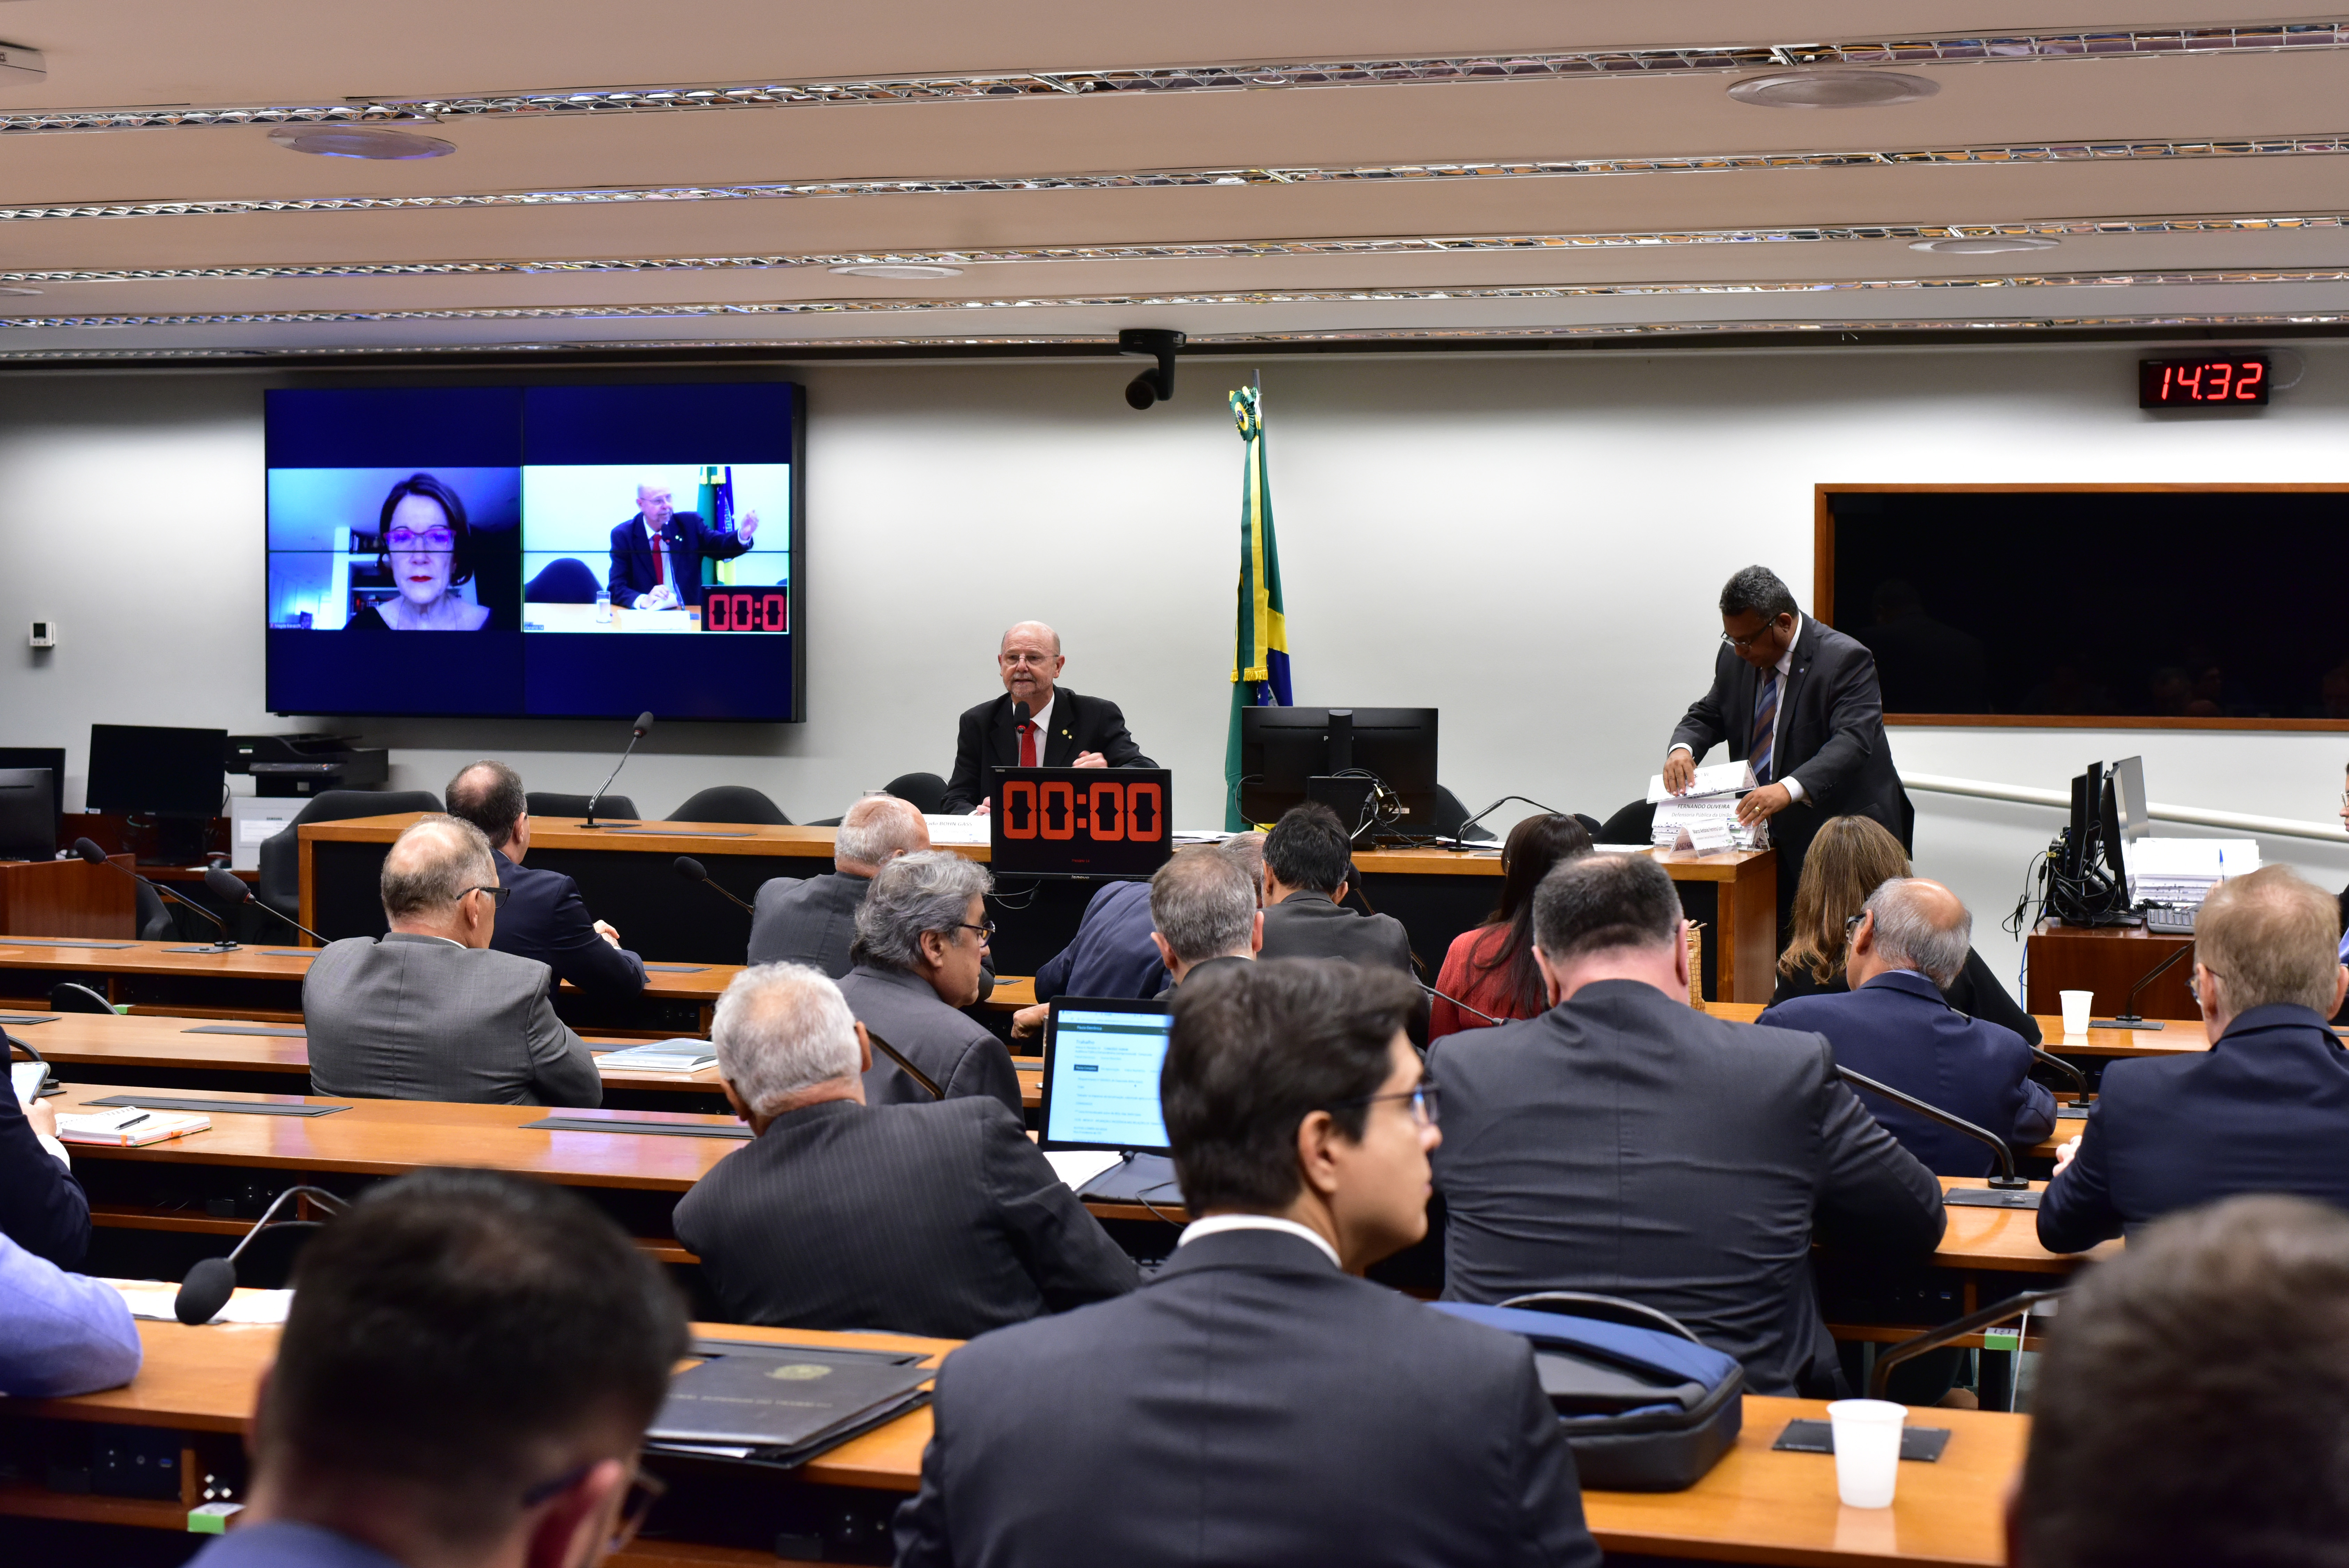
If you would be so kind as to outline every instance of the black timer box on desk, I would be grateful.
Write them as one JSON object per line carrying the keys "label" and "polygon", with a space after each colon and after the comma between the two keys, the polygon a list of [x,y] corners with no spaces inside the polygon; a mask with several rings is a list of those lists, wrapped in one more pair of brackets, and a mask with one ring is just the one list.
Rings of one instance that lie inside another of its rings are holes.
{"label": "black timer box on desk", "polygon": [[1169,857],[1173,844],[1166,807],[1172,793],[1170,770],[1037,767],[999,769],[990,822],[991,867],[996,877],[1147,877]]}

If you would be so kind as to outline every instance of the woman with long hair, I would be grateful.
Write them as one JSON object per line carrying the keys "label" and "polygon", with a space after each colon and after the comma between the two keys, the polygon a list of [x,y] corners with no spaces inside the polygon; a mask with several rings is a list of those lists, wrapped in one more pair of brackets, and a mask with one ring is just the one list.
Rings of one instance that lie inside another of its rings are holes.
{"label": "woman with long hair", "polygon": [[[1777,965],[1778,977],[1772,1005],[1800,996],[1848,990],[1844,973],[1847,934],[1870,897],[1884,882],[1914,875],[1905,853],[1890,832],[1870,817],[1846,815],[1824,823],[1806,853],[1791,914],[1791,939]],[[1969,949],[1964,967],[1944,993],[1957,1011],[2009,1027],[2035,1046],[2044,1038],[2036,1023],[2014,1001],[1974,950]]]}
{"label": "woman with long hair", "polygon": [[1497,907],[1483,924],[1455,937],[1443,963],[1430,1016],[1430,1038],[1487,1025],[1487,1019],[1504,1021],[1537,1016],[1547,1008],[1544,983],[1533,959],[1533,893],[1548,871],[1565,858],[1590,852],[1592,840],[1580,822],[1571,815],[1547,815],[1524,818],[1509,832],[1502,851],[1502,888]]}

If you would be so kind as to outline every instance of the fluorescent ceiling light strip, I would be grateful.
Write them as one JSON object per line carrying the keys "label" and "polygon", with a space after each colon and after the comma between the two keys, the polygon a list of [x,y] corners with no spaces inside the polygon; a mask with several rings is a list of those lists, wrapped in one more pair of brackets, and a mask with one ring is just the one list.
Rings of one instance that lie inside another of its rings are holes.
{"label": "fluorescent ceiling light strip", "polygon": [[1579,234],[1323,238],[1142,244],[1060,245],[926,251],[813,253],[740,255],[280,264],[114,269],[86,268],[0,271],[0,285],[439,277],[792,269],[903,265],[965,266],[1035,263],[1221,260],[1286,256],[1380,256],[1470,254],[1532,254],[1623,248],[2013,236],[2049,237],[2196,233],[2257,233],[2349,228],[2349,213],[2249,216],[2050,220],[2003,223],[1807,225],[1752,229]]}
{"label": "fluorescent ceiling light strip", "polygon": [[1364,60],[892,76],[798,82],[674,87],[543,89],[440,98],[388,98],[303,105],[222,107],[161,106],[22,111],[0,115],[0,135],[254,125],[324,124],[494,118],[532,118],[874,103],[985,101],[1126,93],[1144,95],[1542,80],[1591,80],[1830,66],[1909,66],[2030,60],[2166,57],[2182,55],[2288,52],[2349,47],[2349,18],[2261,25],[2021,32],[1830,42],[1647,47]]}
{"label": "fluorescent ceiling light strip", "polygon": [[626,204],[654,202],[1358,182],[1381,184],[1584,176],[1756,171],[1927,165],[2003,165],[2337,155],[2349,151],[2349,133],[2196,141],[2090,141],[1932,150],[1746,153],[1672,157],[1510,161],[1495,162],[1130,171],[960,179],[837,180],[705,186],[595,187],[532,192],[85,202],[0,207],[0,222],[238,214]]}
{"label": "fluorescent ceiling light strip", "polygon": [[0,317],[0,328],[48,328],[502,319],[629,319],[740,316],[824,316],[1063,308],[1146,308],[1345,303],[1403,303],[1977,289],[2349,283],[2349,267],[2277,269],[2210,269],[2013,275],[1802,281],[1745,281],[1247,291],[985,298],[910,298],[303,310]]}

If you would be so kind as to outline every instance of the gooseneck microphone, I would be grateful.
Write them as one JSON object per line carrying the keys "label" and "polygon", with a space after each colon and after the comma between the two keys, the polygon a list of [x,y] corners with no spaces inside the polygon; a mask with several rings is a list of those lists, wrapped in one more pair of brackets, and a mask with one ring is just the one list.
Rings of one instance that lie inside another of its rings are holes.
{"label": "gooseneck microphone", "polygon": [[693,857],[679,856],[673,862],[674,868],[679,876],[690,881],[701,883],[746,911],[755,915],[755,907],[711,879],[702,863]]}
{"label": "gooseneck microphone", "polygon": [[630,740],[621,757],[605,783],[590,799],[583,827],[592,829],[604,826],[595,821],[595,809],[631,754],[635,746],[653,726],[656,718],[650,710],[639,713],[634,723]]}
{"label": "gooseneck microphone", "polygon": [[220,952],[240,950],[242,945],[229,937],[225,923],[211,910],[176,892],[109,859],[102,848],[88,837],[78,837],[73,845],[74,854],[91,865],[109,867],[156,892],[159,898],[170,899],[193,911],[213,925],[221,932],[214,941],[202,947],[200,950]]}
{"label": "gooseneck microphone", "polygon": [[1419,988],[1430,997],[1448,1002],[1462,1011],[1492,1025],[1498,1025],[1509,1021],[1497,1018],[1478,1010],[1459,1000],[1444,993],[1423,981],[1418,981]]}
{"label": "gooseneck microphone", "polygon": [[2147,1021],[2137,1011],[2138,998],[2154,981],[2195,950],[2191,941],[2183,944],[2145,973],[2130,989],[2123,1009],[2112,1019],[2092,1022],[2092,1027],[2133,1030],[2163,1030],[2166,1026],[2162,1021]]}
{"label": "gooseneck microphone", "polygon": [[207,888],[233,908],[239,904],[250,902],[287,924],[322,947],[328,944],[326,939],[277,909],[254,898],[253,888],[232,871],[224,867],[213,867],[207,869],[204,879]]}
{"label": "gooseneck microphone", "polygon": [[872,1031],[867,1025],[866,1034],[873,1046],[905,1073],[935,1099],[942,1100],[947,1097],[944,1090],[937,1083],[905,1056],[898,1049]]}
{"label": "gooseneck microphone", "polygon": [[1957,1205],[1982,1204],[2006,1208],[2038,1208],[2039,1194],[2030,1192],[2028,1180],[2017,1174],[2012,1151],[2003,1137],[1917,1097],[1847,1067],[1837,1068],[1839,1076],[1853,1086],[1883,1096],[1916,1113],[1989,1146],[1996,1156],[2000,1173],[1988,1179],[1989,1193],[1978,1189],[1952,1189],[1944,1194],[1944,1202]]}
{"label": "gooseneck microphone", "polygon": [[174,1314],[181,1323],[192,1326],[209,1323],[229,1302],[237,1285],[235,1260],[262,1231],[274,1223],[280,1228],[317,1228],[325,1221],[311,1220],[275,1220],[277,1211],[296,1196],[306,1197],[331,1216],[341,1213],[348,1206],[346,1200],[333,1193],[316,1187],[297,1185],[285,1189],[272,1201],[260,1219],[225,1258],[204,1258],[191,1267],[174,1299]]}

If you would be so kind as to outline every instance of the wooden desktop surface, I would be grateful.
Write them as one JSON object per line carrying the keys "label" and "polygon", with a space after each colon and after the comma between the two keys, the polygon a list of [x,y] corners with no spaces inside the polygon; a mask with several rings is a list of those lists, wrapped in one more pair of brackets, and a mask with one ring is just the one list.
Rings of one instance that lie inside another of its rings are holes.
{"label": "wooden desktop surface", "polygon": [[[1912,1411],[1911,1424],[1949,1428],[1952,1435],[1939,1462],[1902,1464],[1895,1505],[1880,1511],[1844,1509],[1837,1501],[1832,1456],[1772,1451],[1790,1419],[1825,1419],[1824,1402],[1748,1397],[1737,1446],[1708,1475],[1686,1491],[1654,1493],[1585,1492],[1585,1514],[1601,1547],[1609,1552],[1846,1568],[1885,1563],[1987,1565],[2002,1561],[2002,1507],[2028,1443],[2029,1417],[2003,1413],[1933,1408]],[[63,1419],[220,1433],[242,1431],[280,1332],[274,1327],[140,1323],[146,1366],[129,1386],[71,1398],[7,1403],[0,1417]],[[810,1461],[798,1474],[808,1482],[909,1493],[918,1488],[921,1457],[934,1426],[927,1407],[913,1411]],[[955,1341],[697,1324],[698,1336],[916,1350],[941,1357]],[[21,1482],[0,1493],[0,1512],[28,1512],[42,1503],[141,1510],[157,1528],[184,1529],[182,1505],[51,1494]],[[616,1563],[647,1565],[681,1561],[746,1567],[776,1559],[765,1553],[669,1542],[642,1541]]]}
{"label": "wooden desktop surface", "polygon": [[[2040,1048],[2053,1054],[2116,1057],[2158,1056],[2209,1050],[2200,1018],[2162,1020],[2166,1027],[2147,1032],[2094,1027],[2084,1034],[2065,1034],[2061,1014],[2034,1016],[2044,1035]],[[1735,1002],[1707,1002],[1703,1010],[1714,1016],[1736,1022],[1754,1022],[1764,1009],[1760,1004]]]}

